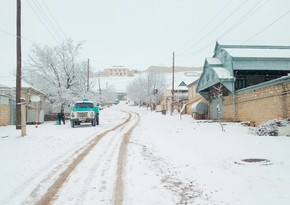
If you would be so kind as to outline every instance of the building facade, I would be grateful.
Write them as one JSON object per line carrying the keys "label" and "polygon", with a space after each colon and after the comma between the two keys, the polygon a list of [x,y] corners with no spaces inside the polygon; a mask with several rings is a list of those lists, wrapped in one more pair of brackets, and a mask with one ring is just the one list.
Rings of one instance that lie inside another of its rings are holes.
{"label": "building facade", "polygon": [[[16,79],[15,76],[7,76],[3,77],[0,86],[0,114],[1,112],[0,121],[0,125],[16,125],[16,91],[15,87],[16,83],[15,84]],[[44,105],[46,97],[43,93],[30,86],[30,85],[22,81],[21,98],[25,99],[26,109],[26,119],[27,123],[44,123]],[[37,102],[33,100],[37,98]]]}
{"label": "building facade", "polygon": [[[197,92],[201,94],[209,103],[208,119],[221,119],[235,121],[253,121],[256,125],[271,119],[290,117],[289,112],[289,105],[283,104],[271,105],[270,101],[278,103],[278,99],[289,99],[288,82],[290,70],[290,46],[276,46],[254,45],[222,45],[217,42],[213,57],[205,60],[203,72],[197,86]],[[260,112],[252,112],[255,110],[260,110]],[[281,91],[280,87],[283,87],[284,91]],[[266,103],[266,99],[272,99]],[[259,96],[262,96],[260,100]]]}
{"label": "building facade", "polygon": [[9,101],[10,101],[8,96],[2,95],[0,95],[0,126],[2,125],[6,125],[10,124],[10,105]]}

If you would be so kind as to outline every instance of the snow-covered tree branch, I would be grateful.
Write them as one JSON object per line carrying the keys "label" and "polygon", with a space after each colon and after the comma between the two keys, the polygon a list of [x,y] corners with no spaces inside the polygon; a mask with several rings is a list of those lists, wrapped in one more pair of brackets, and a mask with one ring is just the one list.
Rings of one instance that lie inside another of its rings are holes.
{"label": "snow-covered tree branch", "polygon": [[[75,43],[71,40],[68,40],[60,45],[53,47],[46,46],[42,47],[35,45],[34,46],[30,53],[29,58],[26,64],[24,72],[24,77],[28,82],[41,91],[46,94],[51,103],[55,104],[59,104],[62,106],[70,104],[77,100],[90,97],[91,100],[97,99],[96,94],[90,90],[92,89],[87,90],[87,66],[86,61],[80,59],[79,52],[82,47],[82,43]],[[93,85],[89,85],[90,88]]]}
{"label": "snow-covered tree branch", "polygon": [[166,84],[166,79],[165,75],[161,73],[150,72],[145,76],[141,77],[131,82],[127,88],[128,96],[130,100],[137,102],[140,104],[144,103],[149,104],[153,103],[155,105],[159,103],[162,96],[163,96]]}

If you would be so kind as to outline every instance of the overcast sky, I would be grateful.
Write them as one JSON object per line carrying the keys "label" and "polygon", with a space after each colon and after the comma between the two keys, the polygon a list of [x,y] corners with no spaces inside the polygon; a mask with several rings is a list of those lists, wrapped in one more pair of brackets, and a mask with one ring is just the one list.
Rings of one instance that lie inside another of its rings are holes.
{"label": "overcast sky", "polygon": [[[92,69],[100,70],[114,66],[123,66],[133,69],[143,70],[152,65],[159,65],[172,66],[172,52],[176,53],[175,66],[202,66],[206,57],[212,56],[216,40],[238,44],[279,44],[290,45],[290,0],[284,0],[146,0],[28,0],[24,0],[22,4],[22,47],[23,63],[25,62],[30,51],[32,44],[55,46],[66,38],[71,38],[76,42],[85,41],[82,51],[82,57],[90,60]],[[0,64],[0,70],[12,72],[16,67],[16,0],[0,0],[0,51],[1,55]]]}

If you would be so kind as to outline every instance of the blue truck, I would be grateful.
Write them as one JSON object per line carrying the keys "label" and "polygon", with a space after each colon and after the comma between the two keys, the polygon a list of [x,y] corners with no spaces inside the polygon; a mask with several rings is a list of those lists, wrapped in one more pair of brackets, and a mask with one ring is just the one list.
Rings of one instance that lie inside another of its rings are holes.
{"label": "blue truck", "polygon": [[91,123],[92,127],[93,126],[99,125],[99,107],[94,105],[95,104],[91,101],[87,100],[81,100],[83,101],[79,101],[75,102],[72,110],[70,114],[70,119],[71,127],[73,127],[73,129],[76,125],[80,125],[82,123]]}

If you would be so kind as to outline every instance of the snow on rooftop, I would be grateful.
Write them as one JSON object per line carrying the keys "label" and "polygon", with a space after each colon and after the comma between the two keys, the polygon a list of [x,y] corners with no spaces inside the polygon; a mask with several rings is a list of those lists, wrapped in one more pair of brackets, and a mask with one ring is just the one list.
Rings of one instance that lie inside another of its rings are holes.
{"label": "snow on rooftop", "polygon": [[223,49],[226,50],[231,56],[236,57],[244,57],[261,58],[290,58],[290,49],[242,49],[236,48],[234,49],[228,48]]}
{"label": "snow on rooftop", "polygon": [[226,69],[222,67],[212,67],[212,68],[218,76],[220,79],[224,79],[231,78],[233,77],[230,72]]}

